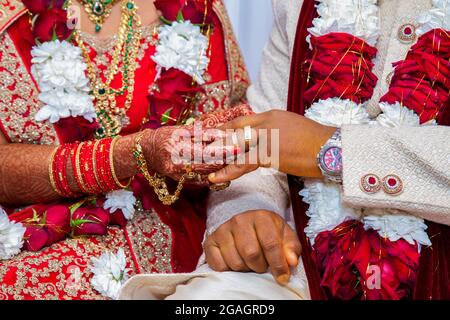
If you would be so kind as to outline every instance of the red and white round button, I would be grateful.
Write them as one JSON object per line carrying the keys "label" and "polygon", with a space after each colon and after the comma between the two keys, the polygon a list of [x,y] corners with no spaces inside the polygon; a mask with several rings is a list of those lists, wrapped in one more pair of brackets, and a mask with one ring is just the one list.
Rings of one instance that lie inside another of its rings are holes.
{"label": "red and white round button", "polygon": [[409,23],[401,25],[398,31],[398,38],[401,42],[406,43],[410,43],[416,40],[417,35],[416,32],[416,26],[415,26],[412,24]]}
{"label": "red and white round button", "polygon": [[379,177],[377,175],[373,174],[368,174],[364,176],[361,179],[360,185],[362,190],[367,193],[375,193],[381,190],[381,181]]}
{"label": "red and white round button", "polygon": [[398,195],[402,193],[404,188],[404,185],[402,180],[396,175],[387,175],[383,180],[383,182],[382,187],[384,192],[391,195]]}

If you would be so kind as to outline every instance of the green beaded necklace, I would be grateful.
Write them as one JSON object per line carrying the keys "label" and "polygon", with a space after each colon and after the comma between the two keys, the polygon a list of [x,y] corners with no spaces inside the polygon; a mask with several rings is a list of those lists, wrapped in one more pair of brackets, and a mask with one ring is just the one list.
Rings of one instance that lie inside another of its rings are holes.
{"label": "green beaded necklace", "polygon": [[103,24],[109,16],[115,3],[118,1],[116,0],[83,0],[81,1],[84,6],[85,10],[88,14],[89,18],[95,25],[95,31],[100,32]]}

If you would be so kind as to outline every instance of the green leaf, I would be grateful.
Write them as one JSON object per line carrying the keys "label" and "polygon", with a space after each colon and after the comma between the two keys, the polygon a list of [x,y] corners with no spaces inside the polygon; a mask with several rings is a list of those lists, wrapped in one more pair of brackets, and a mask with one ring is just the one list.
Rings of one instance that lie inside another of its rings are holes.
{"label": "green leaf", "polygon": [[168,25],[172,25],[172,21],[169,20],[162,16],[161,15],[160,19],[164,24]]}
{"label": "green leaf", "polygon": [[85,203],[86,199],[84,199],[76,203],[69,207],[69,208],[71,215]]}
{"label": "green leaf", "polygon": [[170,119],[170,114],[173,109],[174,108],[169,108],[169,109],[165,111],[161,118],[161,122],[162,124],[166,124]]}
{"label": "green leaf", "polygon": [[77,220],[72,220],[70,224],[72,228],[75,228],[80,226],[86,223],[99,223],[92,220],[84,219],[79,219]]}
{"label": "green leaf", "polygon": [[177,16],[176,21],[179,22],[183,22],[185,21],[182,13],[182,10],[180,9]]}

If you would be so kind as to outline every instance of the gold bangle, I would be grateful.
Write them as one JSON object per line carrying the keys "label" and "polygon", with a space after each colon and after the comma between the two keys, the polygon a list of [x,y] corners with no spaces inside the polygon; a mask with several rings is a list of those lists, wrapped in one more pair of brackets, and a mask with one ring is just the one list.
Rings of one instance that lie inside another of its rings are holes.
{"label": "gold bangle", "polygon": [[56,183],[54,179],[53,172],[53,166],[56,154],[59,149],[59,147],[56,147],[52,152],[50,158],[49,167],[48,165],[49,177],[50,183],[52,188],[54,192],[61,196],[65,196],[64,195],[57,187]]}
{"label": "gold bangle", "polygon": [[113,140],[111,144],[110,153],[110,168],[112,176],[118,188],[125,189],[129,187],[133,179],[133,177],[131,177],[126,185],[122,184],[118,178],[115,171],[114,162],[114,148],[116,143],[120,137],[121,136],[116,136]]}

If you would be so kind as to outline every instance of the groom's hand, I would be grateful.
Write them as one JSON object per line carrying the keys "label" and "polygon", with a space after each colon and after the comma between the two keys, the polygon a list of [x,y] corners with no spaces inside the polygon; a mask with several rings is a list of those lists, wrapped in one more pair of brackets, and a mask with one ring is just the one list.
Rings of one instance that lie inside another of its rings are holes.
{"label": "groom's hand", "polygon": [[278,215],[272,212],[263,210],[249,211],[236,216],[224,224],[205,240],[204,248],[207,262],[214,271],[231,271],[265,273],[269,268],[277,282],[283,285],[288,283],[290,276],[290,268],[297,266],[299,257],[301,252],[301,246],[295,233],[287,223]]}

